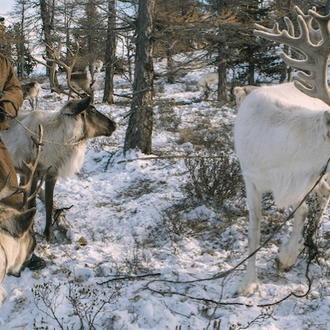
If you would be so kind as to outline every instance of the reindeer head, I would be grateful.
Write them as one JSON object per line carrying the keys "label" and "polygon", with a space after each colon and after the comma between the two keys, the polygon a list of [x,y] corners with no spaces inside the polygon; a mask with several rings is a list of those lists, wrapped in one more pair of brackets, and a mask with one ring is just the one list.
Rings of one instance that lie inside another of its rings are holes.
{"label": "reindeer head", "polygon": [[4,187],[0,190],[0,265],[4,265],[0,269],[0,273],[3,279],[6,273],[8,273],[19,277],[22,264],[31,257],[32,254],[36,245],[36,241],[31,226],[32,228],[33,219],[37,208],[32,208],[26,211],[17,209],[3,203],[2,201],[21,190],[19,187],[12,187],[9,182],[10,174],[6,180]]}
{"label": "reindeer head", "polygon": [[[6,269],[6,273],[18,277],[20,276],[21,267],[25,261],[29,260],[36,246],[36,241],[32,229],[32,225],[36,209],[32,208],[23,212],[17,210],[4,204],[0,203],[0,245],[5,252],[7,268]],[[1,273],[4,270],[0,270]],[[1,253],[0,258],[1,260]]]}
{"label": "reindeer head", "polygon": [[111,136],[116,129],[116,123],[109,118],[104,115],[95,108],[91,103],[91,96],[78,101],[76,100],[71,100],[65,105],[60,113],[72,116],[79,117],[83,120],[84,130],[85,128],[85,134],[87,139],[96,137],[101,136]]}

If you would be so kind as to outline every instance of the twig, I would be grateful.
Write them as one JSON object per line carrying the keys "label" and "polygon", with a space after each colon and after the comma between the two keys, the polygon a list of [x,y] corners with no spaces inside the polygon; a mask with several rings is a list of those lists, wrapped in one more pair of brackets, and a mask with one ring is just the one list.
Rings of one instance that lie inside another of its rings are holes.
{"label": "twig", "polygon": [[216,159],[222,156],[196,156],[178,155],[169,155],[167,156],[154,156],[137,158],[121,160],[118,161],[117,164],[135,162],[133,161],[142,160],[148,160],[167,159],[192,159],[196,158],[205,159]]}
{"label": "twig", "polygon": [[115,277],[104,282],[96,282],[96,284],[101,285],[106,284],[113,281],[124,280],[133,280],[142,279],[148,277],[160,276],[162,274],[160,273],[150,273],[152,274],[136,275],[125,275],[117,277]]}

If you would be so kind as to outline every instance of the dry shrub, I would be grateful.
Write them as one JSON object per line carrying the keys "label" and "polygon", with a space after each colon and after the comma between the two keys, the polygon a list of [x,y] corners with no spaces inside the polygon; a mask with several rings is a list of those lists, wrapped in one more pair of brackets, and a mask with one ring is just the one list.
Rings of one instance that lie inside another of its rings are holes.
{"label": "dry shrub", "polygon": [[179,131],[179,139],[178,143],[180,144],[189,143],[187,142],[191,143],[196,146],[197,145],[199,145],[201,140],[201,137],[196,134],[193,128],[185,128]]}
{"label": "dry shrub", "polygon": [[176,111],[174,107],[175,105],[174,101],[168,100],[160,100],[158,103],[157,107],[158,109],[157,114],[155,117],[155,122],[156,126],[158,126],[163,130],[165,130],[171,132],[177,132],[178,128],[181,123],[181,118],[178,116]]}
{"label": "dry shrub", "polygon": [[186,159],[185,163],[190,175],[191,179],[186,186],[186,190],[191,197],[194,197],[208,205],[222,207],[227,200],[236,198],[244,189],[243,181],[241,176],[241,172],[238,160],[233,150],[233,146],[231,134],[231,130],[224,130],[216,135],[209,131],[210,139],[203,139],[205,147],[200,150]]}
{"label": "dry shrub", "polygon": [[193,144],[196,150],[199,150],[204,148],[211,149],[217,145],[219,137],[219,132],[215,130],[209,129],[209,124],[203,124],[203,123],[198,126],[193,128],[186,128],[179,131],[179,139],[178,143],[180,144],[189,143]]}
{"label": "dry shrub", "polygon": [[220,151],[218,154],[210,153],[209,154],[203,153],[196,154],[195,158],[186,158],[185,163],[189,171],[192,181],[188,182],[186,189],[193,194],[200,200],[206,204],[222,206],[226,200],[236,197],[239,191],[242,191],[243,185],[238,162],[234,155],[229,155]]}

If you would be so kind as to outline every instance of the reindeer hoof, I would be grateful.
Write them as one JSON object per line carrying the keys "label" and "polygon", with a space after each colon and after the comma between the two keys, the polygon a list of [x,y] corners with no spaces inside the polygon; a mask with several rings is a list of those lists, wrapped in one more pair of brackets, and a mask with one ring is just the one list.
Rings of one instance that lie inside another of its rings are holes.
{"label": "reindeer hoof", "polygon": [[277,258],[275,259],[276,265],[279,271],[283,272],[287,272],[291,270],[293,266],[294,265],[289,265],[291,266],[286,265],[279,260],[279,258]]}
{"label": "reindeer hoof", "polygon": [[7,275],[16,277],[20,277],[21,276],[21,272],[20,271],[16,272],[13,272],[9,270],[7,273]]}

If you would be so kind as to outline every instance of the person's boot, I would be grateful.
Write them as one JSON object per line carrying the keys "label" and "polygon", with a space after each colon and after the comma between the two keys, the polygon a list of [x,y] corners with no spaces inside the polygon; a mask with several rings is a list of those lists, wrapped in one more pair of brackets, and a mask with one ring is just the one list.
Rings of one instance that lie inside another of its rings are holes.
{"label": "person's boot", "polygon": [[26,268],[26,267],[33,271],[42,269],[46,267],[46,263],[45,260],[40,257],[39,257],[33,253],[30,259],[24,262],[22,269]]}

